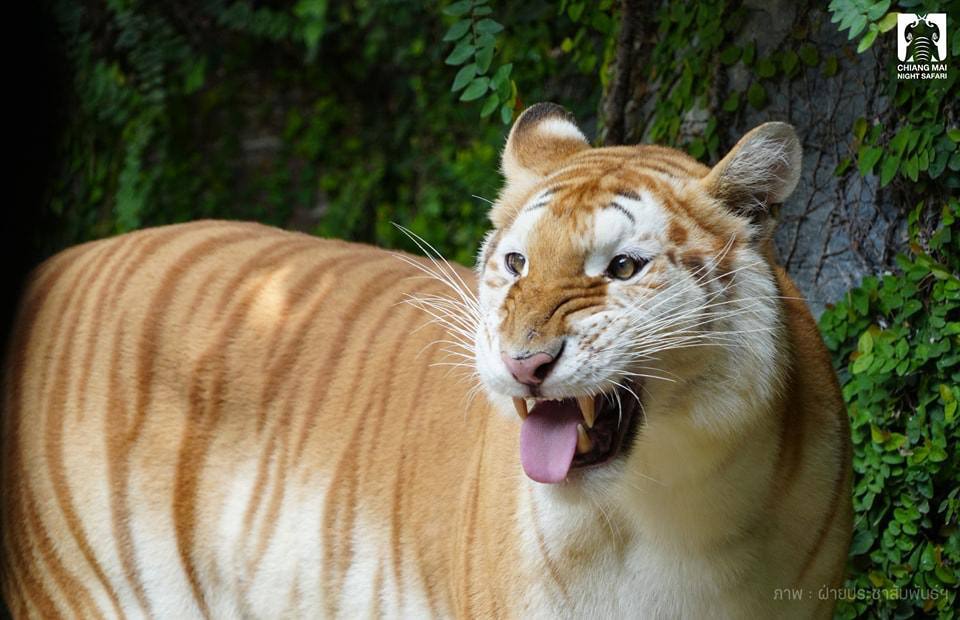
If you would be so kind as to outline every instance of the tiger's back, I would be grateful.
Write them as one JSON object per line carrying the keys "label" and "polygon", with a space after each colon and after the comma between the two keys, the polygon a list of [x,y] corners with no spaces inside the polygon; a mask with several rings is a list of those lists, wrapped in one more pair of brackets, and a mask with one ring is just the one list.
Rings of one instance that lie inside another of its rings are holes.
{"label": "tiger's back", "polygon": [[[435,507],[468,506],[479,482],[480,438],[506,421],[483,410],[482,397],[470,412],[464,397],[471,385],[434,342],[449,337],[404,301],[406,295],[435,293],[439,285],[393,254],[370,247],[288,233],[253,224],[203,222],[149,230],[72,248],[39,267],[24,297],[7,366],[4,411],[3,593],[16,616],[110,616],[138,612],[157,617],[317,615],[368,613],[451,613],[449,574],[463,520],[471,515],[435,511]],[[515,472],[485,472],[485,476],[513,478]],[[459,432],[441,432],[439,425],[453,422]]]}

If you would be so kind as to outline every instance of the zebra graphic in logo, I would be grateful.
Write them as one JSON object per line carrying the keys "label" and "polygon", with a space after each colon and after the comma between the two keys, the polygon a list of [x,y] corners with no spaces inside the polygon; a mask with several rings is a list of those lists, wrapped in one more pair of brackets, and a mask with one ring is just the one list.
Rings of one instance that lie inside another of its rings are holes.
{"label": "zebra graphic in logo", "polygon": [[938,45],[941,35],[940,28],[936,23],[927,20],[927,14],[917,14],[914,22],[906,26],[902,34],[907,44],[906,56],[905,60],[909,62],[925,63],[940,61]]}

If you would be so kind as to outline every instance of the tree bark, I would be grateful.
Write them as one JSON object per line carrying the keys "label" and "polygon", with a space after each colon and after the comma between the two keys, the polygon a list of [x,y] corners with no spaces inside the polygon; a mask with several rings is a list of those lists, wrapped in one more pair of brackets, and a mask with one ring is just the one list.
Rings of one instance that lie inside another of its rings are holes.
{"label": "tree bark", "polygon": [[[776,78],[762,80],[769,102],[759,110],[743,102],[735,113],[723,112],[721,105],[733,91],[744,93],[758,78],[752,68],[738,62],[728,67],[717,61],[712,68],[713,88],[707,109],[692,109],[681,120],[681,143],[697,137],[710,117],[718,118],[721,157],[747,131],[763,122],[777,120],[793,123],[805,148],[801,180],[795,193],[778,209],[775,242],[779,260],[791,274],[817,314],[865,276],[890,268],[895,254],[905,246],[905,219],[902,210],[895,206],[891,190],[881,190],[876,176],[861,177],[856,170],[856,151],[852,129],[857,118],[863,117],[872,122],[890,117],[891,111],[880,87],[889,63],[897,61],[892,37],[880,37],[872,50],[860,55],[830,21],[829,13],[818,3],[797,3],[786,0],[746,0],[746,17],[730,44],[744,45],[755,40],[757,58],[770,58],[777,52],[809,44],[817,51],[819,62],[788,78],[779,68]],[[668,76],[650,77],[649,57],[657,31],[655,7],[641,6],[640,0],[623,0],[624,12],[612,79],[600,105],[601,121],[600,141],[607,145],[650,141],[650,123],[657,96],[663,96],[671,81]],[[836,74],[824,71],[825,58],[838,58]],[[844,161],[850,166],[844,173],[836,174]]]}

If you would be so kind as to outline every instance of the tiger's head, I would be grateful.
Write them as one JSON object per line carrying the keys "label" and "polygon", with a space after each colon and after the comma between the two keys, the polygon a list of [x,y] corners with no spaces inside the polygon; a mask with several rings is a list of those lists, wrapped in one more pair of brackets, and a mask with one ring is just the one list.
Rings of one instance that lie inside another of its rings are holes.
{"label": "tiger's head", "polygon": [[475,339],[476,369],[489,395],[505,411],[514,407],[521,418],[520,449],[524,472],[535,481],[549,483],[612,475],[627,469],[648,429],[695,428],[714,433],[733,433],[752,416],[750,402],[772,397],[778,380],[779,293],[768,256],[769,226],[764,214],[794,191],[800,172],[801,148],[791,125],[769,122],[749,132],[712,170],[675,149],[656,146],[592,148],[567,111],[553,104],[538,104],[524,111],[512,128],[501,160],[505,184],[490,213],[494,229],[485,240],[478,261],[480,319]]}

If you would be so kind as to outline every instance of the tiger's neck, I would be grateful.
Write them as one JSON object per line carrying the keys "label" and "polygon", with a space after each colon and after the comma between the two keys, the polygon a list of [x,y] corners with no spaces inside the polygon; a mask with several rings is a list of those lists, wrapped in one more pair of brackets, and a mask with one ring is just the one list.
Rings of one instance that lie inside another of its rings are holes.
{"label": "tiger's neck", "polygon": [[[644,387],[645,416],[638,436],[628,455],[602,468],[581,472],[576,478],[559,485],[541,485],[519,474],[507,478],[496,495],[501,509],[506,495],[516,497],[515,520],[520,559],[517,565],[502,567],[512,574],[540,575],[547,581],[559,581],[567,591],[603,589],[603,577],[635,586],[659,587],[657,562],[674,562],[678,556],[715,566],[718,576],[737,562],[723,555],[723,548],[745,548],[737,542],[747,540],[765,526],[764,497],[768,495],[777,460],[777,435],[784,402],[778,388],[787,366],[787,352],[777,345],[781,334],[774,329],[762,343],[752,343],[750,356],[735,349],[721,349],[726,357],[711,356],[692,380],[677,383],[663,382]],[[735,378],[716,369],[733,368],[751,378],[749,391]],[[679,360],[680,364],[696,363],[690,360]],[[505,514],[495,509],[487,514]]]}

